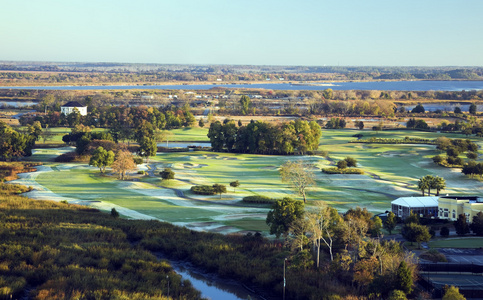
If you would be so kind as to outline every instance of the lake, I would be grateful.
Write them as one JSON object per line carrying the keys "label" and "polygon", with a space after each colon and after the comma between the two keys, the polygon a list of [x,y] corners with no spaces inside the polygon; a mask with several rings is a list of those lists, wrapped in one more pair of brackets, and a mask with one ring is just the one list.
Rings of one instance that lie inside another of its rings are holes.
{"label": "lake", "polygon": [[442,91],[483,90],[483,81],[382,81],[380,82],[331,82],[317,84],[311,83],[287,83],[239,84],[221,84],[193,85],[127,85],[121,86],[117,85],[99,86],[48,86],[0,87],[0,89],[18,89],[41,90],[128,90],[133,89],[152,90],[156,89],[163,90],[207,90],[218,87],[229,88],[247,88],[260,89],[283,90],[324,90],[330,88],[334,90],[375,90],[398,91]]}

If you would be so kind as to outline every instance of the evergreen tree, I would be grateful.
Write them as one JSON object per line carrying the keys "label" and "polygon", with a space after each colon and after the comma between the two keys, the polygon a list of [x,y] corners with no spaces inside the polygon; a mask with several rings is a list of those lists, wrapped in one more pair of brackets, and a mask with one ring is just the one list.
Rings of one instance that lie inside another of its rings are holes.
{"label": "evergreen tree", "polygon": [[412,277],[412,273],[410,269],[408,268],[407,264],[403,259],[400,264],[397,270],[396,275],[396,289],[403,291],[406,295],[412,292],[413,281]]}
{"label": "evergreen tree", "polygon": [[464,214],[461,214],[457,217],[459,218],[455,221],[454,222],[454,226],[457,234],[461,236],[462,236],[470,232],[470,228],[466,221],[466,218]]}
{"label": "evergreen tree", "polygon": [[469,108],[469,113],[473,115],[476,115],[477,113],[477,105],[473,103],[472,103]]}

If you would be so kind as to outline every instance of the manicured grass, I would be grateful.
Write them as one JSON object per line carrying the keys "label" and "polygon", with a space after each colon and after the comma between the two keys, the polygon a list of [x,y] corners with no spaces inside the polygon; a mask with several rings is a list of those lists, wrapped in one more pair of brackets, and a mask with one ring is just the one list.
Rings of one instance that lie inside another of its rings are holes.
{"label": "manicured grass", "polygon": [[[156,166],[155,174],[167,167],[171,167],[175,173],[175,180],[163,182],[158,178],[141,177],[135,189],[125,187],[118,181],[111,177],[100,177],[97,170],[80,165],[72,170],[46,173],[39,176],[39,182],[56,193],[74,198],[99,200],[114,203],[167,221],[185,223],[200,221],[212,221],[248,230],[267,230],[264,221],[248,215],[246,219],[232,219],[228,221],[222,217],[231,214],[235,215],[245,213],[244,208],[221,205],[226,201],[236,204],[245,196],[261,195],[273,198],[292,197],[300,199],[290,187],[288,183],[283,183],[280,178],[278,169],[286,160],[303,160],[316,166],[312,169],[316,178],[316,183],[307,193],[307,206],[311,206],[314,201],[323,201],[341,211],[358,206],[365,207],[372,212],[384,212],[390,208],[390,201],[401,196],[416,196],[421,194],[416,188],[417,179],[425,175],[448,175],[447,188],[443,193],[473,194],[481,192],[481,183],[467,178],[460,173],[434,165],[430,158],[440,152],[431,145],[397,145],[348,143],[359,130],[323,130],[319,149],[328,150],[330,159],[320,156],[277,156],[204,152],[191,152],[159,153],[149,161]],[[365,171],[366,175],[331,175],[323,174],[320,169],[348,156],[357,158],[359,168]],[[433,139],[443,135],[458,139],[464,136],[408,131],[378,132],[363,130],[364,138],[375,137],[402,139],[406,136]],[[189,190],[192,185],[199,184],[211,185],[216,183],[227,185],[227,193],[222,195],[221,202],[218,196],[200,196],[191,194]],[[207,128],[173,129],[175,141],[206,141]],[[209,203],[178,198],[171,189],[178,189],[190,197],[215,202]],[[41,159],[53,157],[54,150],[43,149],[32,158],[42,155]],[[238,179],[241,185],[234,192],[229,183]],[[253,209],[250,213],[268,212],[268,207]]]}
{"label": "manicured grass", "polygon": [[204,128],[197,127],[187,128],[183,128],[168,130],[173,134],[170,138],[170,140],[174,141],[178,141],[203,142],[209,141],[209,138],[207,137],[208,131],[209,126],[205,126]]}
{"label": "manicured grass", "polygon": [[451,238],[445,239],[433,240],[429,242],[429,246],[432,248],[482,248],[483,246],[483,237],[464,237],[460,238]]}
{"label": "manicured grass", "polygon": [[197,221],[201,219],[214,217],[221,214],[217,212],[204,209],[198,209],[195,207],[190,207],[174,205],[167,201],[154,197],[146,196],[128,189],[120,188],[119,184],[123,183],[112,177],[107,177],[99,176],[98,171],[95,171],[91,168],[72,168],[74,169],[42,173],[37,178],[37,182],[42,185],[47,187],[53,192],[66,197],[70,197],[83,200],[94,200],[108,202],[146,214],[164,220],[172,222],[179,221],[185,222],[190,221]]}
{"label": "manicured grass", "polygon": [[245,218],[239,220],[229,221],[225,222],[226,225],[246,230],[259,231],[269,231],[269,228],[265,221],[266,220],[256,219]]}

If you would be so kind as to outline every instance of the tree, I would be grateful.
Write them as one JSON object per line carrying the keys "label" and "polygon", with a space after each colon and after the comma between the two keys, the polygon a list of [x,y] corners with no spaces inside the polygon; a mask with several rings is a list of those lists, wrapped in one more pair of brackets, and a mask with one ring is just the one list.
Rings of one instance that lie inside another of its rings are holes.
{"label": "tree", "polygon": [[112,165],[114,161],[115,155],[112,151],[107,151],[102,147],[98,147],[94,152],[90,159],[89,164],[89,165],[99,167],[101,173],[105,173],[105,168]]}
{"label": "tree", "polygon": [[483,236],[483,213],[481,212],[480,212],[475,216],[473,216],[473,219],[471,224],[470,227],[473,233],[479,236]]}
{"label": "tree", "polygon": [[128,171],[135,170],[137,167],[135,163],[134,162],[133,155],[128,151],[119,151],[116,156],[115,160],[112,165],[112,169],[116,172],[119,173],[119,179],[124,180]]}
{"label": "tree", "polygon": [[364,122],[362,121],[355,121],[354,123],[355,127],[356,127],[360,130],[362,130],[364,127]]}
{"label": "tree", "polygon": [[303,197],[304,203],[306,202],[306,193],[307,189],[315,183],[314,174],[308,170],[309,166],[301,161],[291,162],[293,161],[286,161],[281,167],[279,172],[283,182],[287,182],[291,184],[298,194]]}
{"label": "tree", "polygon": [[222,193],[226,193],[227,189],[226,191],[226,186],[224,185],[218,184],[214,184],[213,186],[213,190],[216,194],[220,194],[220,200],[221,198]]}
{"label": "tree", "polygon": [[251,101],[249,97],[245,95],[242,95],[240,99],[240,103],[242,107],[242,113],[243,115],[247,115],[251,106]]}
{"label": "tree", "polygon": [[236,189],[239,185],[240,187],[240,184],[238,180],[232,182],[230,182],[230,186],[234,188],[234,193],[235,191],[235,187]]}
{"label": "tree", "polygon": [[28,134],[34,137],[35,140],[39,140],[42,133],[42,129],[41,124],[39,121],[33,121],[35,122],[31,125],[28,125],[27,128]]}
{"label": "tree", "polygon": [[377,216],[376,215],[373,219],[373,225],[371,229],[372,233],[372,235],[377,237],[380,235],[381,231],[382,227],[383,229],[383,224],[381,219]]}
{"label": "tree", "polygon": [[459,292],[459,288],[454,286],[445,286],[445,293],[443,297],[442,296],[442,300],[466,300],[466,298]]}
{"label": "tree", "polygon": [[427,176],[423,176],[425,177],[420,178],[418,182],[418,189],[421,190],[422,194],[422,196],[425,196],[425,190],[429,188],[430,188],[430,181],[428,177]]}
{"label": "tree", "polygon": [[333,97],[333,90],[329,88],[329,89],[324,90],[323,93],[323,97],[328,100],[332,99]]}
{"label": "tree", "polygon": [[457,105],[454,109],[454,113],[457,114],[463,113],[462,112],[462,111],[460,107],[458,106]]}
{"label": "tree", "polygon": [[393,231],[397,224],[396,216],[393,212],[389,212],[387,215],[387,218],[385,222],[384,223],[384,227],[388,232],[389,230],[389,234],[392,234],[392,229]]}
{"label": "tree", "polygon": [[420,243],[422,242],[426,242],[430,240],[431,236],[427,227],[423,225],[421,225],[414,223],[409,223],[404,225],[401,232],[403,237],[411,243],[416,242],[418,243],[418,248],[420,248]]}
{"label": "tree", "polygon": [[266,223],[270,228],[270,234],[275,234],[277,238],[281,235],[287,236],[289,230],[296,220],[302,218],[304,213],[304,203],[298,200],[294,200],[290,198],[283,198],[278,200],[274,202],[268,214],[267,213]]}
{"label": "tree", "polygon": [[160,172],[160,175],[163,180],[169,180],[174,179],[175,175],[175,172],[170,168],[165,168],[164,170]]}
{"label": "tree", "polygon": [[333,261],[333,238],[336,234],[338,226],[343,220],[335,208],[323,205],[320,201],[316,202],[316,207],[315,211],[307,212],[306,214],[308,226],[307,230],[311,233],[310,239],[312,240],[314,245],[317,250],[316,266],[319,267],[320,255],[321,241],[326,245],[329,250],[331,261]]}
{"label": "tree", "polygon": [[472,152],[470,151],[466,153],[467,158],[471,160],[476,160],[478,157],[478,153],[476,152]]}
{"label": "tree", "polygon": [[453,224],[458,235],[462,236],[470,232],[470,228],[466,221],[466,218],[464,214],[460,214],[458,217],[458,218]]}
{"label": "tree", "polygon": [[348,164],[345,160],[341,160],[337,162],[337,168],[339,169],[343,169],[347,168]]}
{"label": "tree", "polygon": [[203,128],[205,124],[202,118],[201,117],[198,123],[199,127]]}
{"label": "tree", "polygon": [[355,158],[351,157],[347,157],[343,160],[347,163],[347,167],[356,167],[357,165],[357,160]]}
{"label": "tree", "polygon": [[[446,182],[444,178],[437,176],[433,177],[432,177],[430,181],[430,188],[435,189],[436,189],[436,196],[439,196],[439,192],[444,189],[446,188]],[[428,194],[429,196],[429,192],[428,190]]]}
{"label": "tree", "polygon": [[407,264],[403,259],[400,264],[396,272],[396,289],[400,290],[407,294],[411,293],[412,291],[413,282],[411,269],[410,269]]}
{"label": "tree", "polygon": [[417,106],[412,109],[411,113],[423,113],[425,112],[425,108],[424,107],[420,102]]}
{"label": "tree", "polygon": [[140,141],[138,153],[139,153],[139,156],[147,158],[146,159],[146,163],[148,163],[149,157],[150,156],[155,156],[157,151],[157,145],[154,139],[153,139],[149,137],[142,137]]}
{"label": "tree", "polygon": [[111,211],[111,216],[115,218],[118,218],[119,216],[119,212],[116,212],[118,211],[114,208],[112,208]]}
{"label": "tree", "polygon": [[469,106],[469,113],[473,115],[476,115],[477,113],[477,105],[473,103]]}

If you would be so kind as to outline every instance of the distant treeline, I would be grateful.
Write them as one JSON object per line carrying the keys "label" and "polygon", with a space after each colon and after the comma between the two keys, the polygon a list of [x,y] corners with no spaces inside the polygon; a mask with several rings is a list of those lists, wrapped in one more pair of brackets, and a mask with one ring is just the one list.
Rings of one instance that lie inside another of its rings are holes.
{"label": "distant treeline", "polygon": [[[43,64],[0,64],[0,70],[9,72],[0,72],[0,77],[6,84],[19,82],[54,83],[78,83],[135,82],[194,81],[244,81],[290,80],[295,81],[353,80],[481,80],[483,76],[483,67],[463,67],[459,68],[449,67],[338,67],[332,66],[326,67],[248,66],[215,66],[165,65],[107,64],[73,64],[69,65]],[[49,73],[27,73],[40,71]]]}

